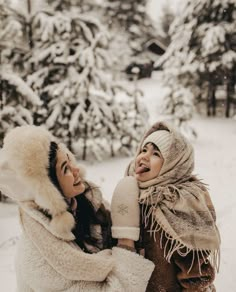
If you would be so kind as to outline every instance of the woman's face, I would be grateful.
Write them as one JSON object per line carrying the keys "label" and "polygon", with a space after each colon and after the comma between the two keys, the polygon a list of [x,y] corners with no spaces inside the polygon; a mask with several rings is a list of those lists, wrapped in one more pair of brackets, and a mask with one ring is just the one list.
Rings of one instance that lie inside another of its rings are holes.
{"label": "woman's face", "polygon": [[56,172],[59,183],[65,197],[70,198],[74,197],[75,196],[84,192],[85,188],[85,186],[80,176],[80,172],[79,168],[72,164],[72,163],[66,150],[59,148],[57,152],[57,155]]}
{"label": "woman's face", "polygon": [[135,163],[135,167],[136,179],[139,181],[143,182],[148,181],[158,176],[162,167],[164,160],[159,150],[156,146],[151,143],[148,143],[142,148],[140,153],[137,157]]}

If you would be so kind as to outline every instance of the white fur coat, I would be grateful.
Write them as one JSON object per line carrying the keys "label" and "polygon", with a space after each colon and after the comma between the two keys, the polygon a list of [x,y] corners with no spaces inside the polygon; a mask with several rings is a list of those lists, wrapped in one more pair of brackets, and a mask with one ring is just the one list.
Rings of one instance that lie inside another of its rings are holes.
{"label": "white fur coat", "polygon": [[87,254],[82,251],[70,241],[63,240],[60,235],[53,234],[49,221],[36,207],[35,203],[21,203],[21,220],[23,231],[18,247],[16,259],[16,268],[18,292],[54,292],[58,291],[73,292],[82,291],[93,292],[97,292],[101,291],[106,292],[140,292],[145,290],[154,267],[153,263],[139,255],[121,248],[114,247],[112,250],[104,250],[95,254]]}

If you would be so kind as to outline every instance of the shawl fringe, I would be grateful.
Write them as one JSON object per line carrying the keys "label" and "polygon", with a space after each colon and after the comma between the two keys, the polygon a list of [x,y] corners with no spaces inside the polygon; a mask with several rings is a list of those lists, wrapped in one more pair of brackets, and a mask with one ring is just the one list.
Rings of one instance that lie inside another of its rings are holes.
{"label": "shawl fringe", "polygon": [[[220,260],[220,249],[213,250],[209,250],[195,249],[189,247],[178,239],[173,238],[165,229],[156,219],[153,211],[161,200],[161,196],[159,201],[157,200],[155,205],[151,206],[147,213],[148,204],[143,204],[141,209],[144,226],[146,229],[151,219],[150,229],[146,231],[153,237],[156,243],[156,236],[157,232],[160,232],[160,246],[163,250],[165,259],[170,263],[172,256],[176,252],[182,257],[186,257],[190,253],[192,253],[192,261],[187,273],[191,272],[195,259],[197,258],[199,269],[201,275],[201,267],[200,258],[206,263],[210,262],[214,269],[215,268],[217,272],[219,272]],[[150,197],[146,197],[146,199],[150,198],[152,201],[152,196]]]}

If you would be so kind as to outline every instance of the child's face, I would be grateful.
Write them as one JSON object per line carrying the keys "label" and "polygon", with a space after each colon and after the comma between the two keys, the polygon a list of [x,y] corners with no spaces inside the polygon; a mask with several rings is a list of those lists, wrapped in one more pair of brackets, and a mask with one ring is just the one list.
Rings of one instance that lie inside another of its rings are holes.
{"label": "child's face", "polygon": [[157,177],[162,167],[164,160],[161,154],[159,149],[153,144],[152,143],[148,143],[142,148],[140,153],[137,157],[135,163],[135,168],[136,178],[138,181],[145,182]]}

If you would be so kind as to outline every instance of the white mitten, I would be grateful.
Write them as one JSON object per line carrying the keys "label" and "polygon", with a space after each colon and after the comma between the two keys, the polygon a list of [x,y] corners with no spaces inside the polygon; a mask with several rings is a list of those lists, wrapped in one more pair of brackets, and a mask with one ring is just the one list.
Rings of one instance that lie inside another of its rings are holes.
{"label": "white mitten", "polygon": [[138,201],[139,191],[138,185],[136,179],[131,176],[127,176],[119,181],[114,191],[111,204],[112,231],[112,238],[123,238],[130,239],[136,241],[139,239],[140,227],[139,229],[140,221],[140,210]]}

